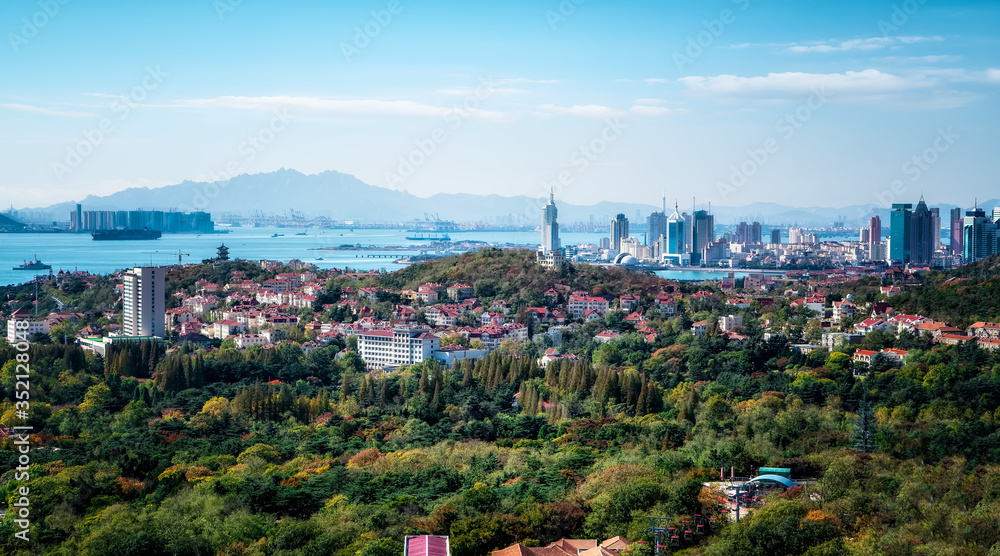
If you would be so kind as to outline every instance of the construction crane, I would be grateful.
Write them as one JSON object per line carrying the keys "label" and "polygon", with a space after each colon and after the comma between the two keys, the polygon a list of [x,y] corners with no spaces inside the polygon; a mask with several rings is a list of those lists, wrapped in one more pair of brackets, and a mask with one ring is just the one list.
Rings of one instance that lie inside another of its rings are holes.
{"label": "construction crane", "polygon": [[178,257],[178,265],[182,265],[182,256],[190,256],[190,254],[182,252],[179,248],[176,253],[169,251],[141,252],[144,254],[148,254],[152,255],[157,254],[167,254],[172,255],[176,254]]}

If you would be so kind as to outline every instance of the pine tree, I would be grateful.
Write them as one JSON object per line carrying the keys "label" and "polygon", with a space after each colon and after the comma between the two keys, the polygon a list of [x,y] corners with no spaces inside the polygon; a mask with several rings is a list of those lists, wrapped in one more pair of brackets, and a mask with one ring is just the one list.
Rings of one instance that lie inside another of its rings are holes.
{"label": "pine tree", "polygon": [[471,388],[473,377],[472,370],[472,366],[467,359],[463,363],[463,377],[461,385],[463,389]]}
{"label": "pine tree", "polygon": [[855,427],[852,440],[857,451],[870,453],[876,451],[877,447],[875,443],[876,427],[875,417],[867,398],[867,393],[865,393],[859,403],[857,412],[858,416],[855,421]]}
{"label": "pine tree", "polygon": [[427,364],[423,364],[419,384],[419,391],[422,396],[426,397],[429,393],[429,380],[427,368]]}

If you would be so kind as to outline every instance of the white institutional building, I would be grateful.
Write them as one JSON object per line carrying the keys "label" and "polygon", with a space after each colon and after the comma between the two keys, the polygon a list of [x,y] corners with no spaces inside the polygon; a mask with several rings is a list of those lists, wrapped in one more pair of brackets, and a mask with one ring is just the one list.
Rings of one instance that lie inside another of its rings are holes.
{"label": "white institutional building", "polygon": [[379,368],[383,369],[420,363],[427,359],[431,359],[440,346],[440,337],[430,334],[427,328],[417,327],[400,326],[389,330],[372,330],[358,333],[358,352],[369,368]]}
{"label": "white institutional building", "polygon": [[559,227],[557,221],[557,209],[554,203],[554,194],[550,191],[550,197],[548,202],[543,209],[541,229],[541,245],[538,250],[537,259],[538,263],[547,268],[552,268],[560,266],[565,263],[565,253],[561,246],[559,235]]}
{"label": "white institutional building", "polygon": [[133,337],[164,337],[165,309],[165,267],[136,267],[124,273],[123,312],[123,335]]}

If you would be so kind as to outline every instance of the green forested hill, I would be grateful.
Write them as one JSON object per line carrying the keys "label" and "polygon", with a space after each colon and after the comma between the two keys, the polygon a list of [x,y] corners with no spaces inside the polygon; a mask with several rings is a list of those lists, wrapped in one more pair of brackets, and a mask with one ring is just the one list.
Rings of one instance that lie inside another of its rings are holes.
{"label": "green forested hill", "polygon": [[922,278],[922,287],[909,289],[891,299],[891,303],[897,311],[913,314],[919,314],[950,323],[962,329],[977,321],[1000,322],[1000,256],[996,256],[981,262],[945,272],[928,272]]}
{"label": "green forested hill", "polygon": [[[762,340],[764,316],[743,309],[745,346],[711,330],[703,337],[690,334],[690,320],[714,320],[735,310],[711,298],[685,302],[683,315],[668,319],[651,311],[652,342],[615,316],[565,332],[560,351],[578,356],[541,366],[536,358],[544,343],[507,343],[483,359],[446,369],[431,361],[387,373],[369,371],[344,340],[307,351],[291,342],[269,349],[156,349],[142,343],[115,348],[103,359],[73,346],[37,343],[30,347],[30,409],[26,421],[17,415],[18,348],[0,341],[0,424],[33,426],[30,479],[17,476],[18,454],[11,438],[0,439],[0,497],[11,509],[23,486],[31,489],[31,544],[19,540],[12,510],[0,524],[0,553],[7,555],[399,556],[404,534],[448,534],[454,556],[482,556],[516,542],[537,546],[565,537],[606,538],[617,535],[649,542],[647,515],[667,516],[679,523],[699,514],[726,522],[719,491],[704,487],[724,467],[744,476],[763,466],[788,467],[804,484],[772,496],[751,516],[684,543],[678,555],[848,555],[942,554],[992,556],[1000,550],[1000,357],[974,346],[937,346],[912,338],[879,337],[880,347],[905,347],[911,354],[902,368],[855,369],[849,353],[817,350],[803,356],[785,339]],[[426,281],[479,283],[497,295],[539,282],[613,294],[633,290],[652,294],[671,284],[626,269],[568,268],[564,277],[530,265],[530,253],[485,252],[458,256],[373,280],[390,287],[413,287]],[[779,298],[765,317],[796,341],[807,317]],[[593,335],[606,328],[621,332],[621,338],[608,344],[595,343]],[[182,284],[199,278],[193,270],[180,278]]]}

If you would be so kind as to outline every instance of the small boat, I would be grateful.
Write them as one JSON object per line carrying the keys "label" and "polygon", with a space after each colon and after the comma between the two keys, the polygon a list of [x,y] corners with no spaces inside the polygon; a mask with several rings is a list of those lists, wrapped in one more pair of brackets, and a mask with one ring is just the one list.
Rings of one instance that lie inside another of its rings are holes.
{"label": "small boat", "polygon": [[285,234],[280,234],[276,233],[271,236],[272,238],[279,237],[283,237],[284,235]]}
{"label": "small boat", "polygon": [[316,258],[317,261],[320,261],[325,260],[321,257]]}
{"label": "small boat", "polygon": [[29,262],[25,261],[24,264],[12,268],[12,270],[40,270],[51,269],[51,265],[43,264],[37,257],[35,254],[33,261]]}

